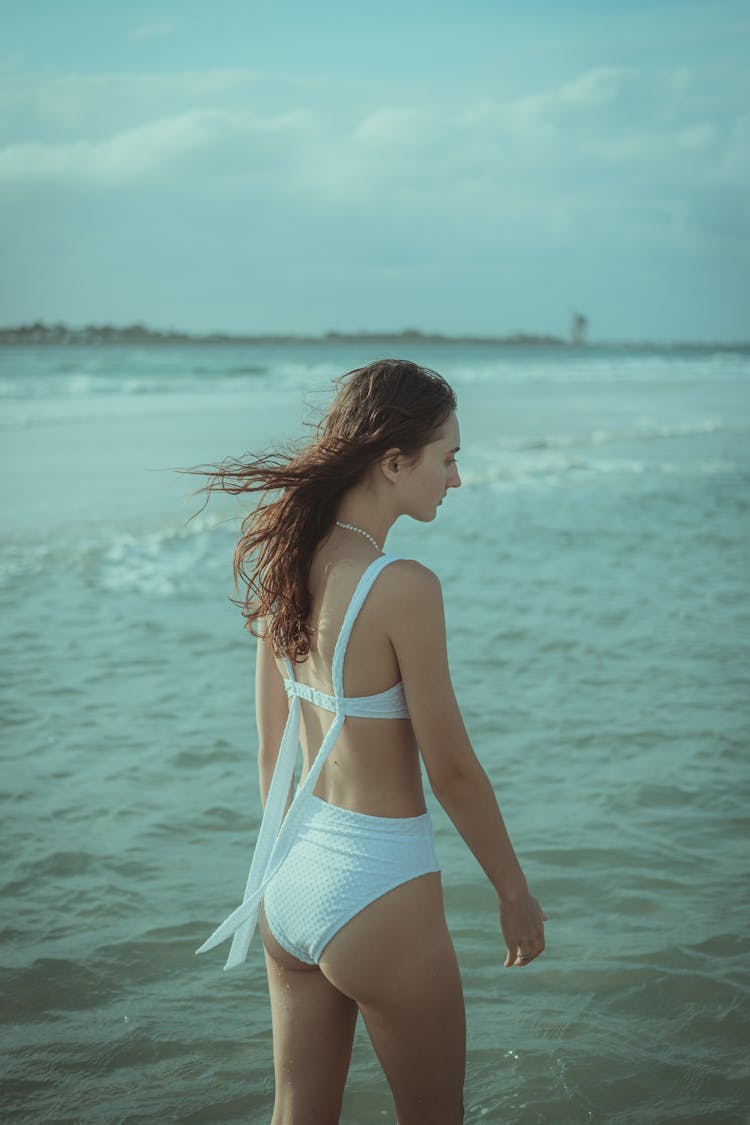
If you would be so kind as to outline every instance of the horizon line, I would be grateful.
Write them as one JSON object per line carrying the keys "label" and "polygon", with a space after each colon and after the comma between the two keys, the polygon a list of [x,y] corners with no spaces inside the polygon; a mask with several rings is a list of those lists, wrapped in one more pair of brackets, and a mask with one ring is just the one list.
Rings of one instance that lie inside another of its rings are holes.
{"label": "horizon line", "polygon": [[290,332],[247,332],[216,330],[205,332],[193,332],[181,329],[159,329],[137,322],[124,325],[91,322],[80,327],[61,321],[53,322],[37,321],[0,327],[0,343],[43,343],[65,342],[65,336],[81,342],[118,343],[136,342],[201,344],[222,343],[282,343],[327,344],[339,342],[390,341],[425,343],[521,344],[570,347],[613,346],[694,347],[750,348],[750,340],[618,339],[576,339],[542,332],[516,331],[502,335],[485,335],[478,333],[447,333],[409,327],[398,330],[346,330],[332,329],[318,333]]}

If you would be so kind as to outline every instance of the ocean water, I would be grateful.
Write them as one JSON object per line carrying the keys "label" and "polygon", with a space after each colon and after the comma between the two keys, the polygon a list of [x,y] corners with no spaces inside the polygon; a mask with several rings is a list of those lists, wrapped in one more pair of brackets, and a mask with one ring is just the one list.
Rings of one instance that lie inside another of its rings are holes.
{"label": "ocean water", "polygon": [[[417,558],[441,575],[453,677],[467,727],[492,781],[532,887],[550,917],[545,955],[523,972],[505,972],[492,893],[475,860],[431,797],[450,924],[460,961],[468,1014],[467,1122],[640,1124],[749,1121],[748,746],[750,739],[750,349],[516,349],[453,345],[400,352],[440,370],[458,390],[463,488],[450,493],[433,524],[397,523],[387,549]],[[255,646],[232,603],[231,557],[243,505],[218,496],[192,521],[199,481],[170,468],[210,463],[298,436],[328,399],[333,376],[376,357],[369,348],[326,346],[0,349],[0,437],[5,499],[0,565],[2,676],[2,1004],[1,1119],[30,1122],[269,1122],[272,1102],[272,1036],[259,939],[242,969],[222,974],[223,950],[196,959],[194,949],[240,899],[259,819],[252,701]],[[365,1034],[359,1029],[343,1114],[344,1125],[393,1121],[390,1096]]]}

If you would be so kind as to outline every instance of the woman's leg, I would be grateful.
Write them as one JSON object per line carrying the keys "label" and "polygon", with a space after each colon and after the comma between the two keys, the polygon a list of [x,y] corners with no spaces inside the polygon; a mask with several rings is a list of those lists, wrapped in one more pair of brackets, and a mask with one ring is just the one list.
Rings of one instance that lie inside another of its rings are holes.
{"label": "woman's leg", "polygon": [[463,1119],[463,1087],[465,1064],[465,1011],[456,954],[446,925],[439,873],[430,873],[410,880],[371,903],[340,930],[325,949],[319,966],[333,987],[356,1000],[393,1093],[400,1125],[460,1125]]}
{"label": "woman's leg", "polygon": [[265,918],[261,915],[261,930],[265,950],[272,1018],[275,1080],[276,1092],[272,1125],[338,1125],[344,1088],[350,1062],[357,1011],[356,1004],[325,978],[318,967],[299,961],[280,946],[271,933]]}

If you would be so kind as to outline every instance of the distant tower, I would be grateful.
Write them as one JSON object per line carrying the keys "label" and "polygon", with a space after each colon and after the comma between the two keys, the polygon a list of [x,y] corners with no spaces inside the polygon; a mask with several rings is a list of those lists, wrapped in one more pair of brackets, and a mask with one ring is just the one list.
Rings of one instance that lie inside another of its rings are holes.
{"label": "distant tower", "polygon": [[585,315],[578,313],[574,313],[572,317],[570,331],[571,343],[574,345],[582,345],[586,343],[586,334],[588,326],[588,319]]}

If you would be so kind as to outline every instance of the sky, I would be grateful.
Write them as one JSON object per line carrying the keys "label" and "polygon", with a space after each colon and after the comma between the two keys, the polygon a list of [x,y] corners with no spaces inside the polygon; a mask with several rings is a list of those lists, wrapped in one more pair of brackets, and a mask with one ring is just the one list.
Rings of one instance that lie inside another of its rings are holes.
{"label": "sky", "polygon": [[377,4],[268,0],[0,0],[0,325],[45,322],[132,324],[195,332],[304,333],[419,330],[453,334],[568,333],[573,313],[587,316],[591,340],[750,340],[750,0],[461,0],[382,0]]}

